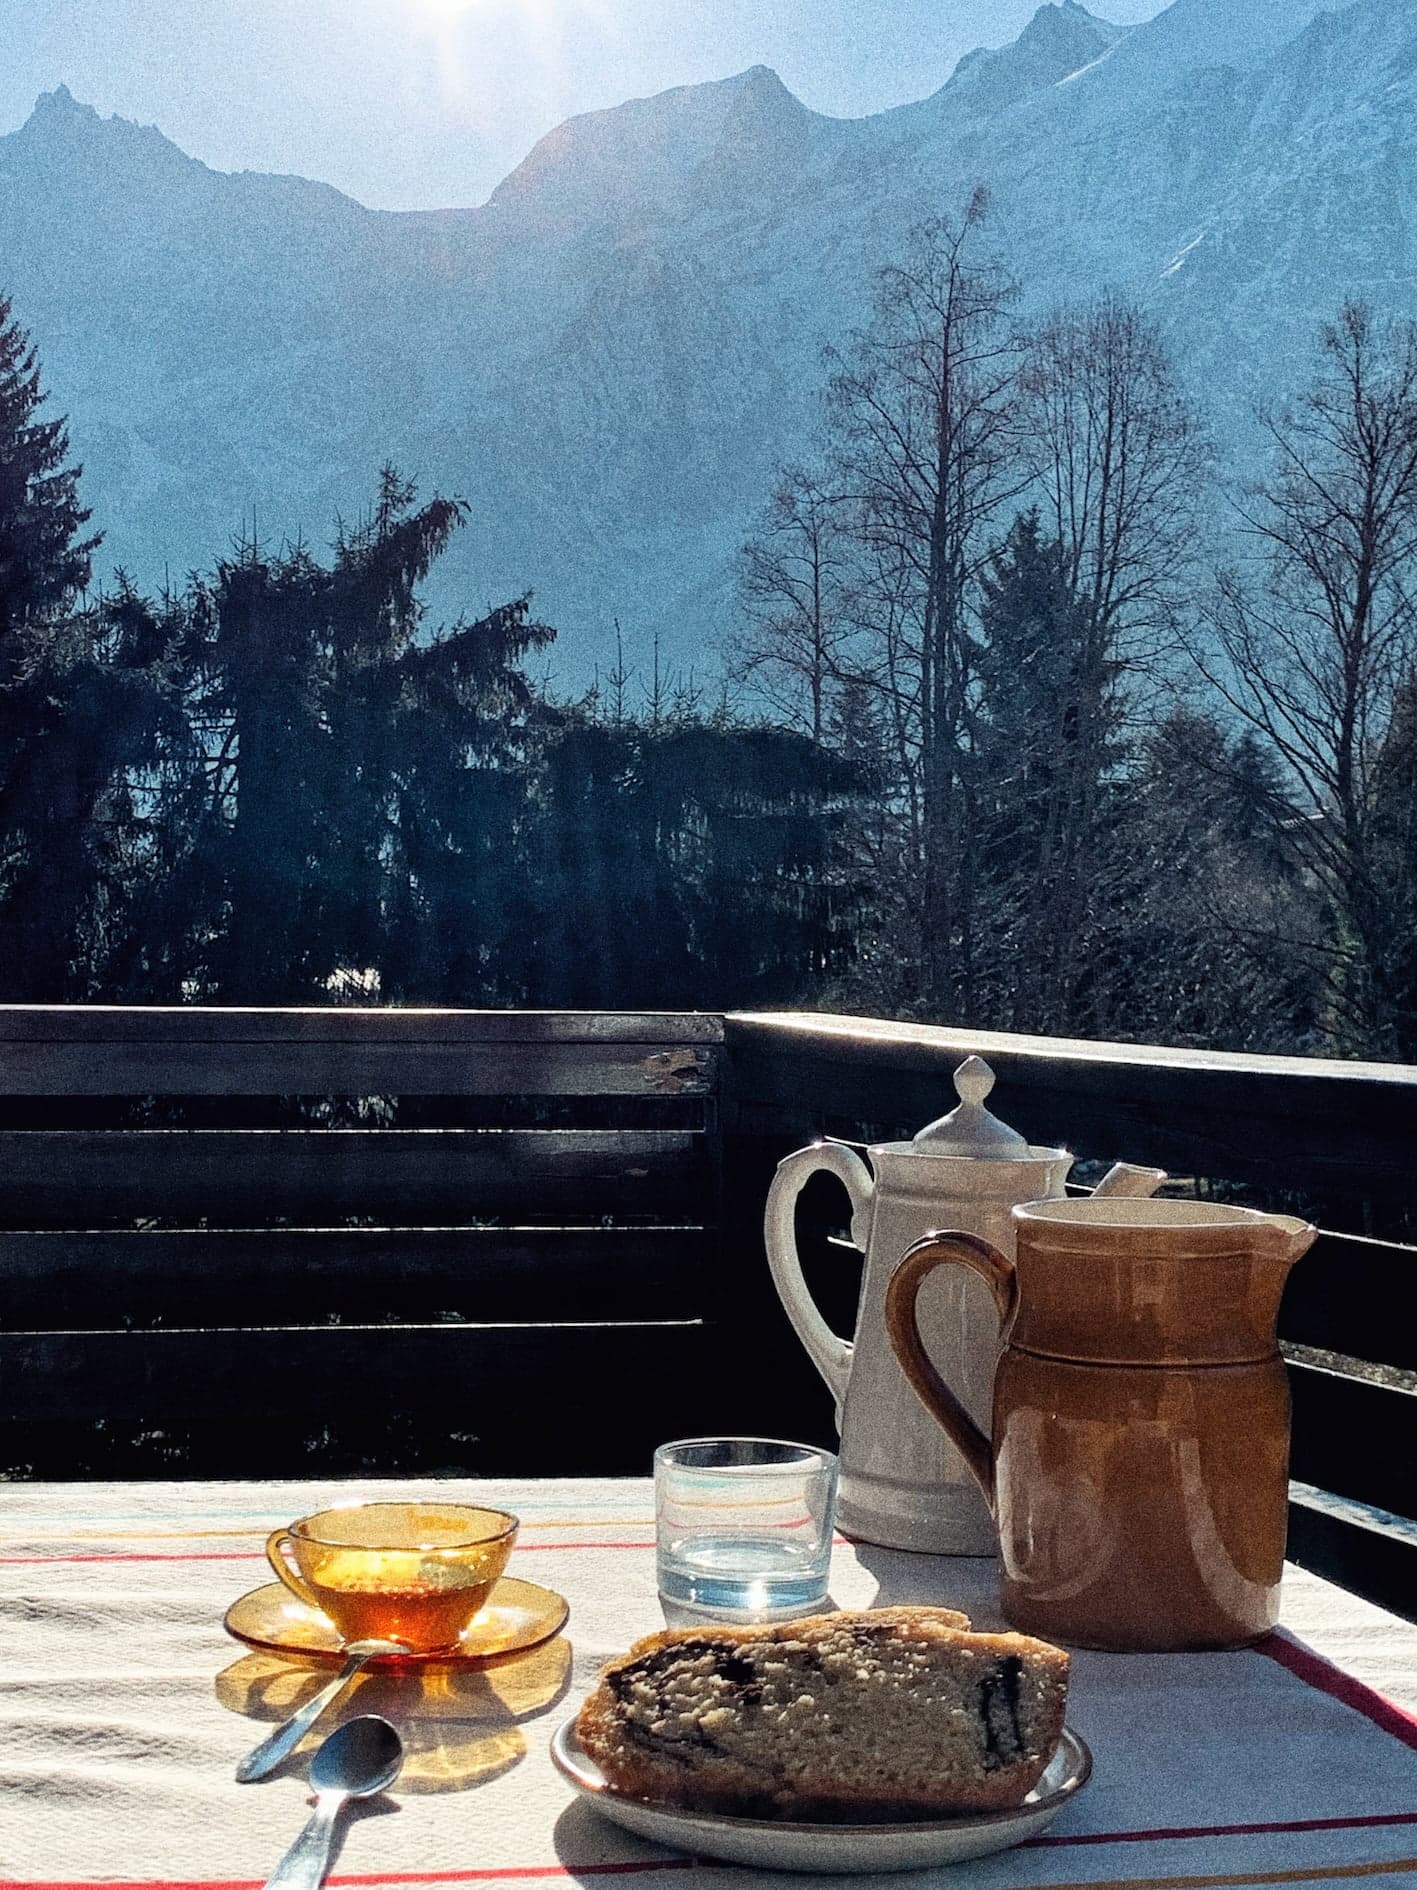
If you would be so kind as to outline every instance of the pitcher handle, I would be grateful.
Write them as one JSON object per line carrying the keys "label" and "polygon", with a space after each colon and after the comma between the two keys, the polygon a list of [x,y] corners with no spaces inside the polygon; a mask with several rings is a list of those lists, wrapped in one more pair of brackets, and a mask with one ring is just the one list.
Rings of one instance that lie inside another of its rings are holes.
{"label": "pitcher handle", "polygon": [[838,1429],[850,1375],[854,1346],[833,1331],[820,1314],[806,1285],[796,1244],[794,1215],[797,1198],[811,1175],[821,1171],[832,1173],[844,1184],[852,1204],[851,1240],[864,1252],[868,1244],[875,1187],[867,1165],[847,1146],[825,1142],[792,1153],[779,1164],[767,1198],[764,1228],[767,1256],[774,1283],[793,1328],[835,1399]]}
{"label": "pitcher handle", "polygon": [[1014,1313],[1017,1289],[1014,1264],[989,1242],[963,1231],[928,1236],[910,1248],[888,1282],[884,1305],[886,1330],[894,1353],[913,1389],[954,1443],[982,1491],[992,1513],[995,1507],[994,1455],[989,1440],[929,1359],[919,1335],[917,1299],[925,1278],[939,1266],[959,1264],[981,1277],[990,1288],[998,1314],[1001,1334]]}

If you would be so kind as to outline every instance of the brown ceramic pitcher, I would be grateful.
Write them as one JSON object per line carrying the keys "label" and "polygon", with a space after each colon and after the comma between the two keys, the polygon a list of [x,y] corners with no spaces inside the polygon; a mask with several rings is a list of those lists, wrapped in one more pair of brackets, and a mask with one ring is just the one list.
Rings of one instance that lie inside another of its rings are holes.
{"label": "brown ceramic pitcher", "polygon": [[[1017,1261],[970,1234],[940,1234],[913,1246],[888,1283],[885,1312],[891,1343],[912,1386],[963,1454],[994,1515],[999,1536],[1003,1611],[1016,1628],[1080,1645],[1119,1650],[1224,1648],[1252,1642],[1275,1624],[1286,1537],[1290,1397],[1275,1328],[1288,1268],[1311,1246],[1316,1230],[1300,1220],[1229,1207],[1179,1201],[1075,1199],[1016,1206]],[[933,1366],[920,1340],[916,1300],[932,1271],[961,1264],[989,1283],[1006,1343],[994,1378],[992,1445]]]}

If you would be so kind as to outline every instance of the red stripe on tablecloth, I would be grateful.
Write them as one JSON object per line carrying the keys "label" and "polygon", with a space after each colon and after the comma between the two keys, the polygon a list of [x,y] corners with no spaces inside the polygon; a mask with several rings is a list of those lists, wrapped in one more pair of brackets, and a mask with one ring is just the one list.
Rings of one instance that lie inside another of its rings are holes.
{"label": "red stripe on tablecloth", "polygon": [[[255,1548],[239,1551],[167,1553],[151,1552],[135,1552],[0,1556],[0,1565],[56,1565],[106,1563],[122,1564],[219,1562],[245,1560],[265,1561],[264,1549]],[[574,1549],[607,1550],[653,1550],[654,1542],[578,1542],[518,1544],[515,1552],[518,1558],[528,1553]],[[0,1879],[0,1890],[4,1890],[4,1882]]]}
{"label": "red stripe on tablecloth", "polygon": [[[329,1876],[325,1881],[331,1887],[451,1883],[692,1870],[700,1867],[696,1859],[687,1857],[567,1866],[562,1864],[422,1872],[396,1872]],[[261,1879],[40,1880],[0,1879],[0,1890],[260,1890]]]}
{"label": "red stripe on tablecloth", "polygon": [[1253,1650],[1271,1659],[1302,1681],[1354,1710],[1413,1750],[1417,1750],[1417,1717],[1334,1665],[1305,1645],[1280,1632],[1273,1632],[1256,1644]]}
{"label": "red stripe on tablecloth", "polygon": [[1055,1835],[1027,1840],[1017,1848],[1057,1848],[1133,1842],[1155,1842],[1237,1836],[1293,1834],[1338,1830],[1417,1825],[1417,1811],[1305,1820],[1266,1822],[1190,1827],[1166,1827],[1125,1831]]}
{"label": "red stripe on tablecloth", "polygon": [[[1201,1839],[1227,1836],[1285,1834],[1359,1828],[1377,1828],[1417,1824],[1417,1812],[1300,1821],[1089,1833],[1032,1839],[1019,1848],[1063,1847]],[[332,1886],[407,1885],[632,1874],[696,1869],[702,1861],[687,1857],[575,1865],[555,1864],[462,1870],[330,1876],[326,1881]],[[58,1880],[0,1879],[0,1890],[258,1890],[258,1880],[164,1879],[124,1880]]]}

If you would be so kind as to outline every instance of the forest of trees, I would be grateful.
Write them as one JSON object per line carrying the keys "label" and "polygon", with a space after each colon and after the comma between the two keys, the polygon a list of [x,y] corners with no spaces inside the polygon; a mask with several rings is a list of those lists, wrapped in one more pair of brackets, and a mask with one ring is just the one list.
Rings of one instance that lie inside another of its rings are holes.
{"label": "forest of trees", "polygon": [[817,453],[783,473],[744,556],[736,663],[787,726],[867,768],[877,784],[848,855],[871,889],[869,917],[828,1000],[850,1008],[1079,1036],[1417,1060],[1417,330],[1347,305],[1317,337],[1313,360],[1294,363],[1291,400],[1255,416],[1255,478],[1229,489],[1155,323],[1112,294],[1024,323],[1015,313],[1019,287],[985,246],[988,199],[978,192],[960,217],[917,230],[911,254],[881,273],[870,322],[830,360]]}
{"label": "forest of trees", "polygon": [[327,553],[243,539],[163,595],[90,583],[96,548],[63,420],[45,416],[40,363],[17,315],[0,297],[0,993],[8,1001],[405,1003],[647,1008],[787,1003],[1075,1035],[1417,1059],[1417,333],[1344,307],[1295,370],[1290,403],[1256,417],[1257,479],[1226,492],[1195,409],[1150,318],[1114,295],[1023,322],[1015,283],[988,249],[983,193],[880,274],[872,318],[829,359],[817,450],[782,474],[741,561],[740,612],[719,697],[617,670],[580,701],[563,701],[535,672],[554,635],[524,596],[442,628],[427,623],[419,590],[467,511],[384,468],[359,521],[339,525]]}

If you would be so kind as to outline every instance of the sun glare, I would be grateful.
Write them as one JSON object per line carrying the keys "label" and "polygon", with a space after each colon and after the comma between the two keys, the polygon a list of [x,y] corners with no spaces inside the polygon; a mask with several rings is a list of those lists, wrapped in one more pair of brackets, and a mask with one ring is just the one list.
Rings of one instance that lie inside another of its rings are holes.
{"label": "sun glare", "polygon": [[468,18],[496,18],[536,16],[545,12],[544,0],[405,0],[416,16],[435,26],[454,25]]}
{"label": "sun glare", "polygon": [[483,25],[488,27],[513,25],[532,30],[550,28],[558,11],[557,0],[397,0],[415,20],[432,32],[443,36]]}
{"label": "sun glare", "polygon": [[602,37],[613,17],[614,0],[375,0],[380,4],[397,7],[426,45],[435,65],[443,97],[461,111],[487,112],[496,109],[498,63],[515,62],[522,93],[542,95],[552,119],[567,115],[568,80],[575,56],[571,49],[589,33]]}

